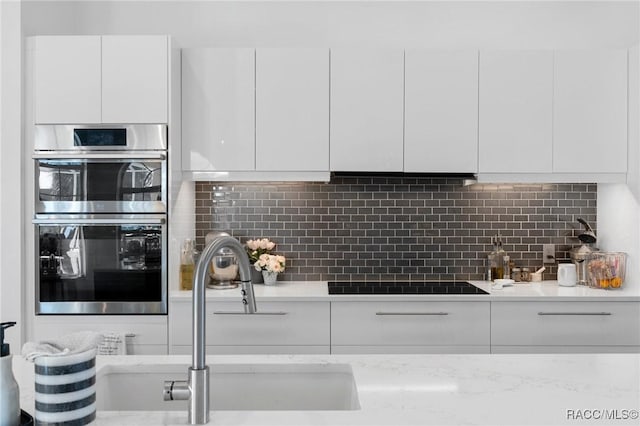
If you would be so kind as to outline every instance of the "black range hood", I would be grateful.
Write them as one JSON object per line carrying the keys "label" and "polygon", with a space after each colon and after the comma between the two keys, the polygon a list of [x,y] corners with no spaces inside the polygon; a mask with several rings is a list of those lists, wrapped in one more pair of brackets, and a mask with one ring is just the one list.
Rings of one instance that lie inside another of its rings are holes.
{"label": "black range hood", "polygon": [[336,171],[331,173],[331,177],[401,177],[424,178],[447,178],[470,179],[476,179],[476,175],[472,173],[416,173],[394,172],[373,172],[361,171],[357,172],[347,171]]}

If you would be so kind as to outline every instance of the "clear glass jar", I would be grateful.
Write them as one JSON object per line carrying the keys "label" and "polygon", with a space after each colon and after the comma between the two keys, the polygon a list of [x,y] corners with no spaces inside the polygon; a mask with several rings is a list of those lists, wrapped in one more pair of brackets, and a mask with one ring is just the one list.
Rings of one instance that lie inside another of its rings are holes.
{"label": "clear glass jar", "polygon": [[523,267],[522,270],[521,277],[521,281],[525,282],[529,282],[531,278],[530,277],[530,269],[526,267]]}
{"label": "clear glass jar", "polygon": [[503,277],[507,279],[511,277],[510,262],[510,256],[508,255],[504,255],[503,258]]}
{"label": "clear glass jar", "polygon": [[516,282],[520,282],[522,281],[521,270],[520,268],[516,268],[514,267],[512,271],[512,276],[511,274],[512,279]]}

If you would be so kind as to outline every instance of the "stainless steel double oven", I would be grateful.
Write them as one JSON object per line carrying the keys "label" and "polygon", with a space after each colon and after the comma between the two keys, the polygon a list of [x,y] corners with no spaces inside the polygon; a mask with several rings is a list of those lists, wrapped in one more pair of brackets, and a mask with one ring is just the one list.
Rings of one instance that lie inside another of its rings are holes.
{"label": "stainless steel double oven", "polygon": [[167,127],[163,125],[37,125],[35,131],[34,159],[35,167],[35,211],[33,223],[35,228],[36,314],[167,314]]}

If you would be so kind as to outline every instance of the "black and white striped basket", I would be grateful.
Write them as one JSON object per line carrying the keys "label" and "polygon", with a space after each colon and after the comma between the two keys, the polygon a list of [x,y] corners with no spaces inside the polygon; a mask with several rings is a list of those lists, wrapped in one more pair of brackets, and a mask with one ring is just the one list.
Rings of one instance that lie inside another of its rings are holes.
{"label": "black and white striped basket", "polygon": [[35,359],[35,415],[36,425],[49,426],[81,426],[89,424],[96,419],[96,371],[95,364],[96,350],[92,349],[78,354],[58,356],[43,356]]}

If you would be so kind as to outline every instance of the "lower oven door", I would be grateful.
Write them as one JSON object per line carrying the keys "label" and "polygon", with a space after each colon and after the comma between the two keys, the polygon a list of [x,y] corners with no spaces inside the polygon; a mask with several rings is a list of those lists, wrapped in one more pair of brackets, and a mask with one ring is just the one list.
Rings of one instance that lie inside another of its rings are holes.
{"label": "lower oven door", "polygon": [[167,314],[167,236],[165,215],[135,215],[114,217],[80,215],[38,216],[35,220],[36,314]]}

